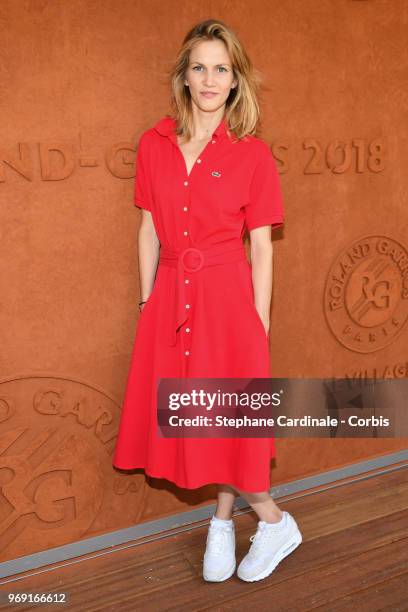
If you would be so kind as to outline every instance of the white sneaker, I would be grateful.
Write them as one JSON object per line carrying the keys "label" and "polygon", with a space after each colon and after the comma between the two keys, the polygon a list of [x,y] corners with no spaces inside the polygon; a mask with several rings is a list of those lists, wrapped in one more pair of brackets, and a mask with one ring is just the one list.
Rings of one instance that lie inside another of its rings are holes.
{"label": "white sneaker", "polygon": [[279,563],[283,559],[299,546],[302,541],[302,536],[295,520],[288,512],[284,511],[281,524],[267,523],[259,520],[256,534],[250,537],[252,544],[249,551],[239,564],[237,572],[238,577],[245,581],[250,582],[260,580],[270,575]]}
{"label": "white sneaker", "polygon": [[229,578],[234,572],[236,567],[235,546],[235,527],[232,519],[230,524],[220,523],[214,520],[214,515],[210,523],[207,537],[205,554],[203,560],[203,578],[207,581],[220,582]]}

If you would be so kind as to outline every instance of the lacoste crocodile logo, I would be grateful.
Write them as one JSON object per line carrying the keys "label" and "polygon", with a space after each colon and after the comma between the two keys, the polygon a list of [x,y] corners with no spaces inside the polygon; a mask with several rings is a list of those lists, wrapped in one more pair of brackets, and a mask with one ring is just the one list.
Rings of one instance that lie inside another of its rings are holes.
{"label": "lacoste crocodile logo", "polygon": [[211,176],[219,177],[221,176],[221,172],[213,170],[211,174],[213,175]]}

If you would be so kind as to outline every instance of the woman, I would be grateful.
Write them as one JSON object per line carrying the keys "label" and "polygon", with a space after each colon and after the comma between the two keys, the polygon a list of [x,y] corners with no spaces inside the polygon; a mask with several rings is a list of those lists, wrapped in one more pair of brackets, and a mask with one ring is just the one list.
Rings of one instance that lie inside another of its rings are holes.
{"label": "woman", "polygon": [[[127,469],[142,467],[152,477],[165,478],[184,488],[192,489],[211,483],[218,484],[217,506],[208,530],[203,572],[205,581],[224,581],[235,572],[235,535],[231,512],[237,492],[246,499],[259,518],[258,527],[249,552],[238,567],[238,576],[247,582],[267,577],[282,559],[301,543],[301,535],[293,516],[279,508],[270,495],[270,459],[275,455],[274,438],[158,438],[157,433],[157,379],[162,378],[225,377],[229,378],[270,377],[269,358],[269,317],[272,286],[272,255],[271,228],[283,225],[283,210],[277,170],[268,145],[253,135],[259,116],[256,94],[257,82],[248,56],[234,33],[220,20],[207,20],[194,27],[185,38],[172,73],[172,102],[175,116],[166,116],[143,133],[139,141],[136,166],[135,205],[143,210],[139,236],[139,259],[141,283],[141,308],[113,463],[116,468]],[[252,266],[248,263],[242,239],[246,227],[250,233]]]}

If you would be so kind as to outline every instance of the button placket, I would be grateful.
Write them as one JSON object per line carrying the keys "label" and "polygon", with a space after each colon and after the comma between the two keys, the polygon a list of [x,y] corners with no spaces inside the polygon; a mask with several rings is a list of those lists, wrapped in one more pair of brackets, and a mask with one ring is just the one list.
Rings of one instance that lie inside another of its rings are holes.
{"label": "button placket", "polygon": [[[186,334],[190,333],[189,321],[189,317],[187,317],[185,324],[186,325],[185,330]],[[185,355],[189,357],[190,351],[191,346],[190,348],[189,341],[187,345],[187,350],[185,351]],[[190,279],[185,277],[184,282],[186,287],[190,287]],[[188,302],[186,305],[186,309],[188,310],[190,309],[190,305]],[[187,274],[187,272],[184,273]],[[186,337],[189,338],[189,336]]]}
{"label": "button placket", "polygon": [[[188,221],[189,217],[186,218],[187,222],[187,228],[183,230],[183,236],[189,241]],[[189,213],[189,206],[185,205],[184,204],[183,209],[184,213]],[[184,354],[186,357],[190,355],[190,352],[188,344]],[[186,286],[188,286],[190,282],[189,278],[185,278],[184,281]],[[191,305],[187,302],[185,305],[186,310],[189,310]],[[184,186],[187,187],[189,186],[189,182],[190,181],[186,180],[184,182]],[[185,323],[187,326],[189,319],[188,315]],[[189,327],[185,329],[187,329],[190,331]],[[184,274],[187,274],[186,270]],[[187,173],[187,169],[186,167],[186,171]],[[189,299],[187,296],[187,300]]]}
{"label": "button placket", "polygon": [[[186,340],[188,339],[186,347],[185,354],[186,356],[190,355],[190,344],[189,339],[190,341],[190,336],[188,335],[190,332],[189,321],[190,317],[188,316],[187,316],[185,324],[186,326],[184,330],[186,334],[185,339]],[[190,308],[190,304],[186,304],[186,309],[189,310]]]}
{"label": "button placket", "polygon": [[[184,230],[183,235],[188,238],[189,236],[188,230]],[[189,347],[185,351],[185,356],[189,356],[190,352],[188,349]],[[185,285],[189,285],[189,279],[187,278],[185,278]],[[190,304],[186,304],[186,309],[188,309],[190,308]],[[186,206],[185,205],[184,209],[187,213],[188,210]],[[188,322],[188,317],[187,320]]]}
{"label": "button placket", "polygon": [[[188,238],[189,234],[188,228],[185,228],[183,232],[183,235]],[[188,212],[188,206],[184,204],[183,209],[184,212]],[[188,187],[189,183],[188,180],[185,180],[184,182],[184,186],[187,187]],[[187,168],[186,171],[187,173]],[[188,224],[188,221],[187,222]]]}
{"label": "button placket", "polygon": [[[188,229],[183,229],[183,236],[189,240],[189,233]],[[183,207],[183,212],[189,213],[189,206],[185,205]],[[191,333],[191,327],[187,326],[185,330],[186,335]],[[190,279],[186,277],[184,281],[187,286],[191,285],[190,284]],[[190,352],[189,347],[184,351],[185,356],[189,356]],[[201,164],[202,162],[201,157],[198,157],[195,164]],[[189,186],[189,181],[184,179],[184,186],[187,187]],[[186,309],[189,310],[191,306],[188,302],[184,305]],[[187,317],[185,325],[189,325],[189,317]],[[215,144],[216,140],[213,139],[211,144]],[[185,164],[186,174],[187,172],[187,168]],[[188,180],[188,174],[187,177]]]}
{"label": "button placket", "polygon": [[[184,157],[173,134],[173,141],[177,148],[181,157],[182,157],[184,164],[186,178],[183,183],[186,188],[190,187],[189,186],[189,176],[187,172],[187,168]],[[187,227],[183,231],[183,235],[190,244],[188,217],[187,220]],[[191,205],[191,201],[187,204],[183,205],[183,212],[188,213],[190,209]],[[217,132],[214,132],[212,136],[211,145],[216,143]],[[190,356],[190,348],[188,345],[184,352],[185,356]],[[185,277],[184,281],[186,286],[190,286],[190,279]],[[194,165],[198,165],[202,163],[201,157],[198,157]],[[185,327],[185,333],[190,335],[191,331],[191,327]],[[191,306],[190,303],[186,303],[185,308],[189,311]],[[189,325],[189,315],[187,315],[185,325]],[[186,301],[190,301],[189,297],[186,297]],[[192,170],[195,168],[193,166]],[[185,270],[185,274],[187,273]]]}

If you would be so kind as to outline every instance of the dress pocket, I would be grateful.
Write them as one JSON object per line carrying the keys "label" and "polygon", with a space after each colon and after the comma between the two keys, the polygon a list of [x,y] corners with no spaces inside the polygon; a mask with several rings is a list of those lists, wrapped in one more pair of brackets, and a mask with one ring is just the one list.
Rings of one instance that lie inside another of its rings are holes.
{"label": "dress pocket", "polygon": [[151,293],[147,300],[144,304],[142,309],[139,314],[139,317],[141,317],[145,311],[149,304],[150,303],[152,294]]}
{"label": "dress pocket", "polygon": [[151,304],[153,299],[154,299],[157,292],[160,270],[158,269],[156,276],[154,281],[152,290],[150,294],[141,311],[139,316],[142,316],[146,309],[148,308],[150,309]]}
{"label": "dress pocket", "polygon": [[237,272],[239,280],[241,285],[244,289],[244,294],[246,298],[248,306],[254,320],[256,320],[258,324],[261,328],[264,338],[270,341],[261,318],[256,308],[254,301],[254,293],[253,289],[251,267],[248,261],[242,262],[244,263],[239,262]]}
{"label": "dress pocket", "polygon": [[256,316],[262,328],[262,330],[266,338],[269,340],[269,338],[262,320],[254,304],[253,306],[255,313]]}

